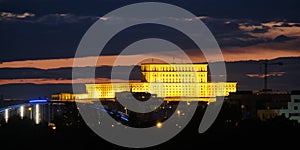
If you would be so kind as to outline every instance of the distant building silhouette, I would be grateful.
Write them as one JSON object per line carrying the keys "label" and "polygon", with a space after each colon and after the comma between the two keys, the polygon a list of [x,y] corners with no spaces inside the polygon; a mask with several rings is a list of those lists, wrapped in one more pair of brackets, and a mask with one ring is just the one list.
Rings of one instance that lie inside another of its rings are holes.
{"label": "distant building silhouette", "polygon": [[279,111],[280,114],[285,116],[285,117],[290,119],[291,120],[297,120],[300,124],[300,91],[292,91],[291,94],[291,102],[288,102],[288,107],[287,109],[283,109]]}
{"label": "distant building silhouette", "polygon": [[230,94],[225,100],[225,105],[229,105],[235,109],[240,113],[240,118],[241,120],[246,119],[257,119],[263,121],[265,121],[273,118],[280,115],[280,110],[289,108],[288,107],[288,103],[291,100],[290,93],[285,91],[238,91],[235,93],[230,93]]}
{"label": "distant building silhouette", "polygon": [[3,105],[4,95],[2,94],[0,94],[0,109]]}

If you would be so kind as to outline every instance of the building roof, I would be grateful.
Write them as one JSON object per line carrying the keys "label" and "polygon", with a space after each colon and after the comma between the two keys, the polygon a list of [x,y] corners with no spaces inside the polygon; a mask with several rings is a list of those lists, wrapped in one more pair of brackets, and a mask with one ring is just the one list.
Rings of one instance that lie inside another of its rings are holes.
{"label": "building roof", "polygon": [[140,65],[209,65],[206,63],[143,63]]}
{"label": "building roof", "polygon": [[248,95],[252,95],[254,93],[251,91],[236,91],[235,94],[239,94]]}
{"label": "building roof", "polygon": [[300,90],[293,90],[292,92],[291,90],[291,95],[300,95]]}

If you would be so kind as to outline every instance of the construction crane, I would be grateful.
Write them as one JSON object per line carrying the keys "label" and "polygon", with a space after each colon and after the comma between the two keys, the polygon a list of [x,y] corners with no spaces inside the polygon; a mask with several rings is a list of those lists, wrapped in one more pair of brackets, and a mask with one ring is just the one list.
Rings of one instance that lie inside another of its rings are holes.
{"label": "construction crane", "polygon": [[281,62],[276,62],[272,63],[267,60],[266,60],[263,62],[264,66],[264,89],[262,90],[267,91],[268,89],[268,85],[267,87],[268,83],[267,85],[268,70],[268,65],[283,65],[283,63]]}

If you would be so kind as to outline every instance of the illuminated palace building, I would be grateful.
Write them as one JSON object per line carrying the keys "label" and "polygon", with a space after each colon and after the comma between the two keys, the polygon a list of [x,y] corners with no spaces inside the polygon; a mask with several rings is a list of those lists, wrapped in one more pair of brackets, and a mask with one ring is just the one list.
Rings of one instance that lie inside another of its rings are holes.
{"label": "illuminated palace building", "polygon": [[154,94],[158,97],[162,97],[168,101],[176,101],[180,100],[193,101],[193,100],[200,101],[215,101],[217,96],[225,96],[229,95],[229,92],[236,92],[236,82],[208,82],[207,64],[151,64],[141,64],[141,71],[142,79],[140,82],[118,83],[108,83],[90,84],[86,84],[87,97],[91,98],[108,99],[114,99],[117,92],[131,91],[132,92],[144,92]]}

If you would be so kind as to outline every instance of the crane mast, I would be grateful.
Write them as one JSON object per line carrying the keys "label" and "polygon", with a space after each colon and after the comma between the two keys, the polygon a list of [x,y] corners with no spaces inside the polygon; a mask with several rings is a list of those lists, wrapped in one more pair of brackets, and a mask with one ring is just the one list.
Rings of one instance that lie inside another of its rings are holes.
{"label": "crane mast", "polygon": [[264,66],[264,89],[262,90],[267,91],[268,91],[268,83],[267,79],[268,75],[268,65],[283,65],[283,63],[281,62],[270,63],[268,60],[266,60],[263,62]]}

